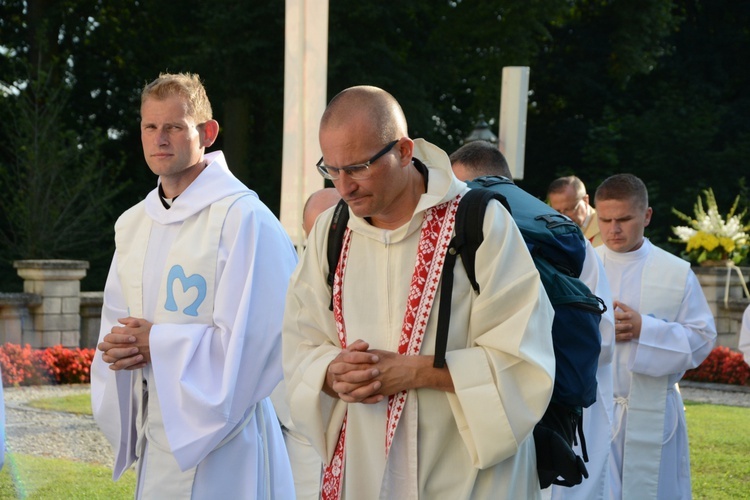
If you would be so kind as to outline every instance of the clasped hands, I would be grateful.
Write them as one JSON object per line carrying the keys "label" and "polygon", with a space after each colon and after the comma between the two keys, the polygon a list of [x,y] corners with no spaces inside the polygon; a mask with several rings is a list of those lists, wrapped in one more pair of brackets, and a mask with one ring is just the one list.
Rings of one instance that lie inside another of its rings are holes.
{"label": "clasped hands", "polygon": [[109,364],[109,368],[113,370],[134,370],[146,366],[150,361],[149,336],[152,323],[140,318],[127,317],[116,320],[123,326],[114,326],[109,334],[105,335],[97,347],[102,353],[102,360]]}
{"label": "clasped hands", "polygon": [[380,402],[387,396],[418,386],[417,372],[424,356],[405,356],[393,352],[380,350],[370,350],[368,342],[358,340],[342,350],[329,365],[327,370],[324,391],[332,397],[337,397],[348,403],[357,403],[372,404]]}

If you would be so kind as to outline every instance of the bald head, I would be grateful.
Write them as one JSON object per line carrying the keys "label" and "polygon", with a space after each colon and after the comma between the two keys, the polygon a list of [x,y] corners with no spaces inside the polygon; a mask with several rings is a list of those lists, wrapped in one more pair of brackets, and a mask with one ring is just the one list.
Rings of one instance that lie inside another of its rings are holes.
{"label": "bald head", "polygon": [[371,86],[356,86],[344,90],[335,96],[328,105],[321,119],[320,130],[349,126],[353,120],[365,118],[374,134],[373,138],[376,142],[384,144],[408,135],[407,123],[402,109],[396,99],[389,93],[379,88]]}
{"label": "bald head", "polygon": [[311,194],[304,206],[303,213],[303,230],[308,237],[317,217],[325,210],[337,204],[341,197],[335,188],[323,188]]}

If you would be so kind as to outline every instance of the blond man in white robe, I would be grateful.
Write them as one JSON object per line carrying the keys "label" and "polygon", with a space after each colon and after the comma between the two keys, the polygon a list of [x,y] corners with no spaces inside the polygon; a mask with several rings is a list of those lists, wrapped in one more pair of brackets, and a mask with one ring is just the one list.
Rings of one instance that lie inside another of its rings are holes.
{"label": "blond man in white robe", "polygon": [[294,498],[294,489],[290,466],[277,418],[268,397],[282,377],[280,336],[283,305],[288,280],[296,262],[296,252],[279,222],[255,194],[230,173],[221,151],[205,154],[205,148],[212,146],[219,129],[197,74],[163,74],[143,89],[141,109],[141,137],[146,162],[158,177],[158,187],[118,219],[116,226],[116,250],[105,288],[98,353],[92,365],[92,406],[95,419],[115,450],[114,480],[134,463],[137,475],[136,498],[171,499]]}
{"label": "blond man in white robe", "polygon": [[[373,499],[384,498],[540,498],[532,430],[550,401],[554,372],[554,357],[550,335],[553,312],[521,235],[507,211],[494,201],[488,207],[484,221],[484,242],[477,251],[477,278],[482,291],[476,296],[461,265],[456,264],[446,367],[433,367],[437,309],[429,309],[440,293],[438,272],[454,225],[450,215],[467,187],[453,176],[447,154],[429,143],[408,138],[405,116],[395,98],[376,87],[351,87],[333,98],[321,121],[320,140],[323,157],[317,165],[349,205],[348,230],[333,286],[333,313],[329,308],[332,297],[327,281],[326,241],[333,210],[325,211],[318,219],[290,285],[284,319],[283,340],[284,369],[292,418],[298,429],[308,437],[326,465],[322,491],[323,498]],[[425,276],[415,272],[427,268]]]}
{"label": "blond man in white robe", "polygon": [[613,389],[615,401],[614,424],[615,431],[612,446],[612,497],[616,499],[651,498],[667,500],[691,498],[689,451],[684,408],[677,384],[686,370],[697,367],[711,353],[716,337],[714,319],[698,281],[687,262],[652,245],[643,235],[652,215],[646,187],[640,179],[630,174],[618,174],[605,180],[596,190],[595,199],[604,246],[598,248],[611,289],[615,308],[615,354],[613,362]]}

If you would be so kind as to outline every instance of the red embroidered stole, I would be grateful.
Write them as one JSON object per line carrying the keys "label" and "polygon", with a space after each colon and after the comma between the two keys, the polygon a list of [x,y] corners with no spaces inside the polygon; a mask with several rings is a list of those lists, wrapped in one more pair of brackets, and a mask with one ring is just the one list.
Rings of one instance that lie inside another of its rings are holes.
{"label": "red embroidered stole", "polygon": [[[398,350],[399,355],[415,355],[419,354],[427,323],[439,283],[444,261],[455,223],[456,212],[461,195],[454,199],[427,210],[422,224],[415,266],[411,282]],[[341,498],[343,476],[345,461],[345,442],[347,417],[345,414],[337,444],[330,464],[325,466],[322,488],[322,500],[337,500]],[[344,236],[341,255],[334,277],[333,296],[334,315],[338,335],[342,348],[346,348],[346,334],[342,306],[342,286],[348,259],[351,240],[351,231],[347,229]],[[387,458],[407,397],[407,390],[397,394],[389,396],[387,418],[385,453]]]}

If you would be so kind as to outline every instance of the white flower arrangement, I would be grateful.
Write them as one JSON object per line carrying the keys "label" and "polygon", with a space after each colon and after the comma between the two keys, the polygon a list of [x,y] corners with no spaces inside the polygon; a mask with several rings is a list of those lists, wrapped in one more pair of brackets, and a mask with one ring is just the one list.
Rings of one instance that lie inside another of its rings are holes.
{"label": "white flower arrangement", "polygon": [[735,213],[737,209],[740,196],[737,196],[729,212],[725,218],[720,215],[713,191],[709,188],[703,191],[706,198],[706,207],[705,211],[700,195],[694,207],[695,217],[691,217],[673,208],[672,212],[690,225],[672,227],[678,241],[686,244],[685,252],[688,259],[692,262],[699,264],[709,260],[730,260],[736,264],[740,263],[747,255],[750,248],[750,239],[747,231],[750,230],[750,225],[744,225],[742,219],[746,215],[747,209],[738,214]]}

